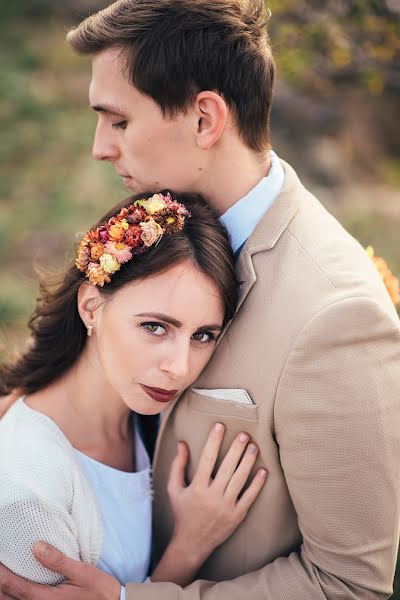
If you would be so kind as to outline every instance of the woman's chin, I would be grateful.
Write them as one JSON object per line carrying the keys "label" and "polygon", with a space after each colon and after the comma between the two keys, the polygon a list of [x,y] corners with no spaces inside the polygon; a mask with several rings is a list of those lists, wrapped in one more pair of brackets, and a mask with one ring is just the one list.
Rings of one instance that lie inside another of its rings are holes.
{"label": "woman's chin", "polygon": [[139,400],[135,399],[130,401],[125,401],[128,407],[137,414],[150,416],[160,414],[163,409],[170,404],[159,403],[155,401]]}

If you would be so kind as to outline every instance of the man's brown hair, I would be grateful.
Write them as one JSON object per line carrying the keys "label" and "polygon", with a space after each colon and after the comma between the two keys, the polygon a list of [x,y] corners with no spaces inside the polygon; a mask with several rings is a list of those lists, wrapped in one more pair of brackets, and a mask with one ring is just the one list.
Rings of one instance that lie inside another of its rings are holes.
{"label": "man's brown hair", "polygon": [[119,0],[103,10],[87,18],[68,33],[67,40],[76,51],[83,54],[95,54],[109,48],[119,48],[128,81],[158,104],[165,116],[172,116],[187,109],[200,91],[213,90],[222,95],[235,116],[238,129],[243,141],[255,151],[264,152],[269,146],[269,122],[275,70],[266,29],[268,14],[263,0]]}

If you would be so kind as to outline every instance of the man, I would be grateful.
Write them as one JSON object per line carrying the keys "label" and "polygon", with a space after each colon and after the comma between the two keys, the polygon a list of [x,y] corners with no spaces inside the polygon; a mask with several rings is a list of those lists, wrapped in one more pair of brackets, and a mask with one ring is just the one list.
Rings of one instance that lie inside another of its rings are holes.
{"label": "man", "polygon": [[[267,483],[244,523],[206,562],[194,583],[183,589],[172,583],[127,584],[127,600],[209,600],[247,597],[253,600],[366,600],[390,597],[398,544],[400,497],[400,328],[397,314],[367,255],[301,184],[292,168],[270,151],[269,124],[274,68],[265,28],[266,16],[262,0],[121,0],[104,11],[90,17],[68,35],[74,49],[94,55],[90,102],[99,117],[93,151],[95,159],[111,161],[129,188],[135,191],[158,188],[200,192],[218,210],[232,237],[241,287],[241,302],[235,318],[223,336],[212,359],[193,388],[167,410],[162,422],[154,460],[154,508],[155,558],[160,555],[172,531],[172,516],[164,490],[178,439],[188,442],[191,454],[187,478],[191,479],[207,432],[216,419],[227,425],[226,447],[238,431],[245,429],[259,444],[261,461],[269,471]],[[37,600],[119,600],[119,582],[91,566],[77,563],[40,544],[35,553],[44,565],[65,575],[69,582],[56,588],[39,587],[14,576],[2,567],[0,573],[2,597]]]}

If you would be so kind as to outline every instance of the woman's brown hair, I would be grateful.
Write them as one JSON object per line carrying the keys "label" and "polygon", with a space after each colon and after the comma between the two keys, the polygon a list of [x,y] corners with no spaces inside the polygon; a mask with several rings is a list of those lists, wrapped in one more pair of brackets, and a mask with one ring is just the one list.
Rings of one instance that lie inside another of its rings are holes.
{"label": "woman's brown hair", "polygon": [[111,48],[119,48],[128,81],[144,94],[152,98],[160,107],[164,115],[171,116],[188,108],[200,91],[213,90],[221,94],[234,114],[239,132],[244,142],[255,151],[264,152],[269,146],[269,125],[275,69],[266,29],[266,24],[269,16],[263,0],[119,0],[103,10],[87,18],[68,33],[67,40],[76,51],[82,54],[95,54]]}
{"label": "woman's brown hair", "polygon": [[[78,360],[87,340],[87,331],[79,315],[77,301],[79,287],[86,281],[85,275],[72,264],[56,284],[41,282],[40,295],[34,312],[29,322],[31,333],[30,346],[17,362],[0,367],[0,396],[18,388],[22,393],[31,393],[42,389],[62,376]],[[220,292],[224,307],[224,321],[225,325],[234,315],[238,299],[238,287],[235,274],[234,259],[227,232],[212,209],[196,194],[171,194],[174,198],[186,206],[192,216],[186,220],[182,231],[163,236],[160,241],[146,252],[136,256],[112,276],[110,283],[99,289],[105,299],[129,283],[160,273],[185,260],[191,260],[198,268],[215,282]],[[119,212],[121,208],[143,197],[151,197],[154,193],[148,192],[128,199],[114,207],[92,229],[100,225]]]}

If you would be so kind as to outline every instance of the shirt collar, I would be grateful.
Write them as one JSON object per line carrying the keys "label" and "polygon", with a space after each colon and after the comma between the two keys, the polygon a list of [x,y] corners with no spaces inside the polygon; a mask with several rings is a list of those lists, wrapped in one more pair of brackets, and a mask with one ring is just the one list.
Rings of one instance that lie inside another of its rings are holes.
{"label": "shirt collar", "polygon": [[222,215],[221,214],[220,219],[227,229],[230,236],[233,251],[235,252],[244,244],[255,228],[258,223],[266,212],[272,205],[282,188],[284,180],[284,170],[277,155],[272,151],[270,151],[271,165],[268,175],[261,180],[248,194],[239,200]]}

